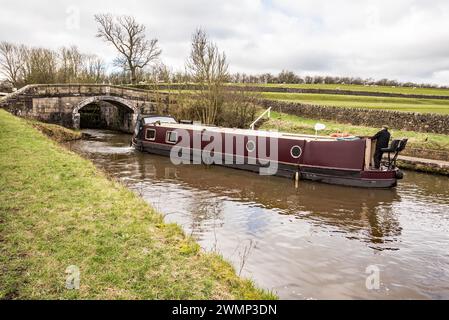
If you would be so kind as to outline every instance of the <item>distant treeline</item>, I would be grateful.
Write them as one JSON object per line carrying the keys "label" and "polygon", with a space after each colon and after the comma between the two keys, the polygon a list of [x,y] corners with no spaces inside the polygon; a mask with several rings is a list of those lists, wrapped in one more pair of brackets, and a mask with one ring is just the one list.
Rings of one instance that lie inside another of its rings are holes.
{"label": "distant treeline", "polygon": [[[408,82],[400,82],[396,80],[386,79],[375,80],[371,78],[365,79],[358,77],[321,76],[301,76],[291,71],[284,70],[276,75],[269,73],[260,74],[234,73],[227,75],[227,82],[238,84],[326,84],[380,86],[430,88],[434,88],[449,89],[449,86],[443,86],[435,84],[431,84]],[[168,66],[161,64],[156,68],[152,68],[151,72],[141,73],[139,79],[139,84],[165,83],[166,84],[180,84],[195,83],[196,79],[184,71],[172,72]],[[119,79],[116,74],[115,80]],[[127,76],[122,76],[123,80]]]}
{"label": "distant treeline", "polygon": [[279,74],[275,75],[268,73],[254,75],[243,73],[235,73],[231,75],[230,82],[237,83],[266,84],[337,84],[360,85],[370,85],[387,86],[408,87],[433,88],[442,88],[447,89],[449,86],[441,86],[434,84],[427,84],[408,82],[400,82],[396,80],[386,79],[375,80],[371,78],[365,79],[358,77],[321,76],[301,76],[292,71],[282,70]]}
{"label": "distant treeline", "polygon": [[[371,78],[365,79],[358,77],[321,76],[301,76],[291,71],[282,70],[278,75],[267,73],[255,75],[243,73],[237,73],[229,74],[226,81],[230,83],[241,84],[325,84],[377,86],[406,87],[427,88],[432,88],[449,89],[449,86],[443,86],[435,84],[418,83],[410,82],[400,82],[396,80],[386,79],[375,80]],[[196,82],[195,78],[184,72],[172,72],[169,67],[161,64],[157,68],[153,68],[151,72],[142,73],[139,78],[139,84],[148,85],[156,83],[173,84],[191,84]],[[113,80],[120,79],[119,75],[116,75]],[[127,75],[122,75],[121,78],[125,79]]]}
{"label": "distant treeline", "polygon": [[[109,72],[104,60],[94,54],[87,54],[82,52],[75,46],[62,48],[55,50],[39,47],[33,47],[5,42],[0,42],[0,73],[6,78],[6,82],[0,83],[0,87],[5,88],[7,85],[18,88],[28,84],[49,83],[103,83],[120,85],[131,83],[132,75],[126,68],[119,71]],[[370,78],[366,79],[359,77],[319,76],[299,75],[292,71],[284,70],[276,75],[270,73],[256,74],[239,73],[227,74],[225,81],[232,83],[263,84],[334,84],[391,86],[402,87],[437,88],[449,89],[449,86],[441,86],[434,84],[427,84],[408,82],[400,82],[396,80],[386,79],[375,80]],[[190,73],[185,71],[173,71],[170,67],[165,65],[158,60],[145,68],[135,70],[135,83],[139,84],[176,83],[196,83],[197,79]]]}
{"label": "distant treeline", "polygon": [[[41,47],[32,47],[21,44],[17,44],[6,42],[0,42],[0,75],[7,79],[0,81],[0,91],[6,91],[12,87],[19,88],[29,84],[86,83],[125,84],[131,83],[131,73],[125,70],[121,70],[117,72],[109,72],[105,60],[94,54],[89,54],[82,52],[75,46],[67,47],[63,47],[58,50],[54,50]],[[136,70],[138,80],[141,82],[155,81],[158,76],[164,77],[164,72],[165,66],[156,63],[145,70]]]}

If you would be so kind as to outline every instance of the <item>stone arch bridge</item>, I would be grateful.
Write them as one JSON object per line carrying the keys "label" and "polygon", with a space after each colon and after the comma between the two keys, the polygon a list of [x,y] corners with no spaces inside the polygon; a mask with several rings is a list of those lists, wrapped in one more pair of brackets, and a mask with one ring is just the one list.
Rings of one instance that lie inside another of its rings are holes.
{"label": "stone arch bridge", "polygon": [[97,113],[95,117],[106,128],[128,132],[132,132],[139,114],[160,113],[166,113],[170,104],[170,95],[158,92],[110,85],[86,84],[38,84],[26,86],[0,100],[0,107],[4,108],[16,115],[33,118],[42,121],[62,125],[66,127],[78,129],[83,126],[83,121],[92,121],[92,117],[83,120],[83,116],[91,115],[85,111]]}

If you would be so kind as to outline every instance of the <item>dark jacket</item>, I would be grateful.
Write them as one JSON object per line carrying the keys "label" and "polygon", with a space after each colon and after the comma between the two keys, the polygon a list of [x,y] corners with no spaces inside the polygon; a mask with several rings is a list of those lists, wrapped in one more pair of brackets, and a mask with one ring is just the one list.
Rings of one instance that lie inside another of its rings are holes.
{"label": "dark jacket", "polygon": [[387,148],[389,145],[390,138],[391,136],[387,129],[383,129],[380,131],[370,139],[375,140],[377,141],[376,147],[376,150],[379,150],[383,148]]}

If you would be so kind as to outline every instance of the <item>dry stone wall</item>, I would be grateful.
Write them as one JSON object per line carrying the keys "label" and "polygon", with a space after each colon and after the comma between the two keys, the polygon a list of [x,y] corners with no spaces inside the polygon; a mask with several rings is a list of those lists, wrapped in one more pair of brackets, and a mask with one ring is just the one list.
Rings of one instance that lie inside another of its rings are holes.
{"label": "dry stone wall", "polygon": [[449,115],[424,113],[397,112],[398,111],[364,109],[326,106],[268,100],[261,100],[261,105],[267,108],[271,107],[276,111],[308,118],[320,120],[321,119],[356,125],[375,127],[380,127],[385,124],[395,129],[422,132],[445,134],[449,134]]}

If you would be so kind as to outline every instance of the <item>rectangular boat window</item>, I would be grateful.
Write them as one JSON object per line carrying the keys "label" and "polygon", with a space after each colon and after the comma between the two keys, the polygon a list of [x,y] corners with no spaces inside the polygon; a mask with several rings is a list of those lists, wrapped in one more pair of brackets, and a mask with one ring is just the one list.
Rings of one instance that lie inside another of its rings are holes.
{"label": "rectangular boat window", "polygon": [[145,139],[147,140],[154,141],[156,137],[156,130],[154,129],[147,129],[146,132]]}
{"label": "rectangular boat window", "polygon": [[173,131],[167,131],[166,136],[166,143],[176,144],[178,141],[178,136],[177,132]]}

